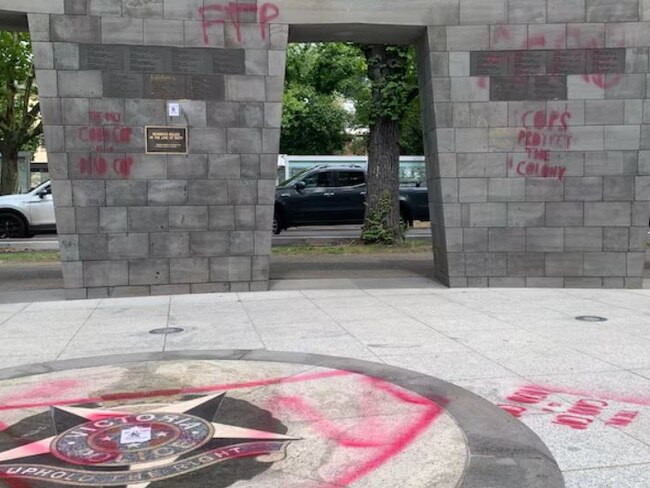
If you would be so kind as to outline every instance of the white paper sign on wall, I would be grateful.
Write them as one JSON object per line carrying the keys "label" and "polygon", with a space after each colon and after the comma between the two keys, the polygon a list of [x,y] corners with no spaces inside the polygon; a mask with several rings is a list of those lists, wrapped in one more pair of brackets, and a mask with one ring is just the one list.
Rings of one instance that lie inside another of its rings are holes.
{"label": "white paper sign on wall", "polygon": [[180,116],[180,104],[178,103],[168,103],[168,113],[170,117],[176,117]]}

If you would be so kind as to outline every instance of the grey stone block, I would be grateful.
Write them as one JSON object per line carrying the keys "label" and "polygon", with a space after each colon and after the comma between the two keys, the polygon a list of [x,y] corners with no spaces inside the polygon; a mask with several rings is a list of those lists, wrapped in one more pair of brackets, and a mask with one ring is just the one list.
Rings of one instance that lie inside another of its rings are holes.
{"label": "grey stone block", "polygon": [[564,233],[564,228],[526,228],[526,250],[529,252],[561,252],[565,250]]}
{"label": "grey stone block", "polygon": [[[258,229],[271,229],[272,224],[272,220],[274,213],[274,205],[259,205],[255,207],[255,227]],[[240,208],[248,208],[246,207],[237,207]]]}
{"label": "grey stone block", "polygon": [[45,144],[48,149],[53,152],[65,152],[66,148],[65,149],[64,139],[65,141],[64,131],[62,126],[44,126],[44,134]]}
{"label": "grey stone block", "polygon": [[643,123],[643,100],[624,100],[625,108],[624,125],[638,125]]}
{"label": "grey stone block", "polygon": [[[73,205],[72,185],[70,181],[53,181],[51,184],[54,202],[56,207],[72,207]],[[84,206],[93,206],[91,205],[81,205]]]}
{"label": "grey stone block", "polygon": [[[270,256],[272,251],[272,234],[268,231],[256,231],[254,234],[254,238],[255,242],[254,247],[254,254],[257,256]],[[451,248],[450,251],[454,251]]]}
{"label": "grey stone block", "polygon": [[160,100],[134,99],[127,99],[125,102],[124,116],[125,124],[134,126],[155,125],[160,125],[165,124],[166,118],[165,103]]}
{"label": "grey stone block", "polygon": [[564,279],[561,277],[526,277],[526,288],[564,288]]}
{"label": "grey stone block", "polygon": [[254,257],[252,263],[252,279],[255,281],[268,281],[269,277],[270,269],[270,258],[266,257]]}
{"label": "grey stone block", "polygon": [[227,148],[229,153],[259,153],[262,149],[262,129],[251,129],[229,128],[227,131]]}
{"label": "grey stone block", "polygon": [[610,277],[608,278],[603,278],[603,288],[608,289],[621,289],[625,287],[625,279],[623,278],[614,278]]}
{"label": "grey stone block", "polygon": [[48,155],[48,165],[49,175],[52,180],[64,180],[69,179],[68,165],[68,161],[67,154],[61,153],[50,152]]}
{"label": "grey stone block", "polygon": [[172,232],[174,233],[153,233],[149,235],[150,243],[150,256],[153,258],[181,258],[190,256],[190,233]]}
{"label": "grey stone block", "polygon": [[547,4],[548,16],[548,22],[584,22],[586,19],[585,0],[548,0]]}
{"label": "grey stone block", "polygon": [[190,236],[190,252],[192,256],[201,257],[207,257],[226,256],[228,253],[230,242],[230,237],[228,232],[193,232]]}
{"label": "grey stone block", "polygon": [[59,243],[61,259],[64,262],[80,261],[79,237],[78,235],[59,235]]}
{"label": "grey stone block", "polygon": [[623,0],[616,2],[612,2],[609,0],[586,0],[587,22],[606,22],[629,21],[635,21],[639,20],[639,0]]}
{"label": "grey stone block", "polygon": [[500,24],[508,22],[507,2],[504,0],[460,0],[460,24]]}
{"label": "grey stone block", "polygon": [[185,19],[196,20],[200,19],[199,9],[203,6],[203,0],[187,0],[180,2],[177,0],[163,0],[164,13],[164,17],[168,19]]}
{"label": "grey stone block", "polygon": [[605,144],[605,150],[640,150],[640,131],[638,126],[607,126],[604,128]]}
{"label": "grey stone block", "polygon": [[187,294],[191,293],[191,288],[190,284],[171,284],[169,285],[165,285],[151,286],[150,290],[150,294],[153,296],[180,295]]}
{"label": "grey stone block", "polygon": [[265,50],[246,50],[245,55],[245,67],[247,75],[269,75],[269,51]]}
{"label": "grey stone block", "polygon": [[230,242],[229,249],[230,255],[252,255],[254,251],[254,236],[253,232],[247,231],[232,231],[230,234]]}
{"label": "grey stone block", "polygon": [[467,253],[465,256],[465,271],[467,276],[472,277],[506,276],[507,272],[507,254],[503,253]]}
{"label": "grey stone block", "polygon": [[151,0],[141,1],[137,0],[135,1],[125,1],[123,4],[123,15],[127,17],[159,18],[163,17],[163,0]]}
{"label": "grey stone block", "polygon": [[506,228],[504,229],[494,228],[489,230],[489,252],[511,252],[526,251],[526,231],[522,228]]}
{"label": "grey stone block", "polygon": [[487,252],[489,248],[488,243],[489,243],[488,236],[488,229],[482,228],[466,228],[462,230],[462,240],[463,246],[462,251],[468,253],[480,253]]}
{"label": "grey stone block", "polygon": [[95,44],[100,42],[101,30],[100,18],[95,16],[52,15],[50,18],[52,40],[56,42],[65,42],[89,44]]}
{"label": "grey stone block", "polygon": [[207,283],[203,284],[191,284],[191,294],[204,294],[223,293],[227,293],[230,291],[230,287],[228,283]]}
{"label": "grey stone block", "polygon": [[241,175],[241,159],[240,155],[216,154],[209,155],[209,179],[226,178],[238,179]]}
{"label": "grey stone block", "polygon": [[[635,178],[635,194],[636,200],[645,201],[650,201],[650,176],[639,176]],[[628,199],[632,196],[629,194]]]}
{"label": "grey stone block", "polygon": [[642,99],[645,97],[646,89],[646,75],[642,74],[627,74],[623,75],[607,75],[606,79],[609,83],[605,90],[605,98],[610,99]]}
{"label": "grey stone block", "polygon": [[283,97],[284,89],[284,76],[269,76],[265,78],[265,100],[268,102],[281,102]]}
{"label": "grey stone block", "polygon": [[617,277],[626,276],[627,268],[626,253],[622,252],[604,252],[602,253],[585,253],[584,258],[584,272],[585,276],[597,276],[599,277],[610,276]]}
{"label": "grey stone block", "polygon": [[108,238],[108,255],[109,259],[144,259],[149,257],[149,234],[137,234],[133,233],[124,235],[110,235]]}
{"label": "grey stone block", "polygon": [[84,261],[83,266],[84,287],[124,286],[128,285],[128,261]]}
{"label": "grey stone block", "polygon": [[279,153],[280,135],[280,129],[275,129],[263,128],[262,131],[262,153],[267,154],[271,154],[276,155]]}
{"label": "grey stone block", "polygon": [[223,258],[210,258],[210,281],[216,282],[239,281],[250,281],[252,274],[252,258],[248,257],[227,257]]}
{"label": "grey stone block", "polygon": [[189,204],[197,206],[210,205],[224,205],[228,203],[227,184],[227,180],[193,180],[189,182]]}
{"label": "grey stone block", "polygon": [[457,169],[459,177],[506,177],[506,165],[503,155],[497,154],[488,154],[479,155],[475,154],[457,154]]}
{"label": "grey stone block", "polygon": [[133,18],[118,18],[102,17],[101,21],[102,27],[102,42],[106,44],[144,44],[144,26],[143,19]]}
{"label": "grey stone block", "polygon": [[634,199],[635,191],[635,178],[632,176],[609,176],[604,178],[604,201],[625,201]]}
{"label": "grey stone block", "polygon": [[537,253],[527,252],[525,253],[508,253],[507,258],[508,265],[507,268],[509,277],[524,276],[544,276],[545,266],[544,253]]}
{"label": "grey stone block", "polygon": [[182,124],[191,128],[200,127],[206,127],[207,125],[206,103],[202,101],[180,100],[175,102],[180,105],[180,117],[173,117],[167,116],[167,124],[174,125]]}
{"label": "grey stone block", "polygon": [[554,179],[548,178],[526,178],[526,200],[530,202],[539,202],[562,201],[564,198],[564,185],[560,182]]}
{"label": "grey stone block", "polygon": [[[83,280],[83,267],[81,262],[62,262],[62,270],[65,284],[69,288],[78,289],[84,287]],[[85,292],[81,299],[86,299]]]}
{"label": "grey stone block", "polygon": [[62,117],[61,104],[61,100],[58,98],[54,98],[40,97],[40,108],[43,119],[47,125],[62,125],[63,121]]}
{"label": "grey stone block", "polygon": [[122,16],[122,0],[87,0],[87,13],[90,15]]}
{"label": "grey stone block", "polygon": [[188,182],[185,180],[162,180],[158,181],[148,181],[148,205],[163,205],[167,206],[172,205],[183,205],[188,202],[189,194]]}
{"label": "grey stone block", "polygon": [[625,100],[586,100],[586,125],[620,125],[624,124],[625,114]]}
{"label": "grey stone block", "polygon": [[622,251],[624,252],[629,250],[629,230],[626,228],[610,228],[608,227],[603,229],[603,251]]}
{"label": "grey stone block", "polygon": [[635,175],[637,171],[637,153],[634,151],[610,151],[606,152],[587,152],[585,156],[585,174],[589,176],[591,175],[595,176],[620,175]]}
{"label": "grey stone block", "polygon": [[522,288],[526,286],[526,278],[521,277],[489,277],[489,287],[494,288]]}
{"label": "grey stone block", "polygon": [[169,230],[190,231],[207,231],[209,228],[208,206],[185,206],[183,207],[169,207]]}
{"label": "grey stone block", "polygon": [[150,18],[144,18],[143,34],[144,44],[149,45],[183,46],[185,41],[184,24],[183,20],[169,20]]}
{"label": "grey stone block", "polygon": [[513,24],[518,23],[545,23],[547,19],[547,7],[546,2],[539,2],[536,0],[508,0],[508,22]]}
{"label": "grey stone block", "polygon": [[202,179],[208,177],[208,156],[203,154],[192,154],[185,156],[167,156],[167,175],[169,178],[190,179]]}
{"label": "grey stone block", "polygon": [[649,66],[648,47],[636,47],[626,49],[626,73],[647,73],[649,70]]}
{"label": "grey stone block", "polygon": [[449,202],[453,203],[459,201],[459,188],[458,179],[450,178],[443,178],[445,179],[434,180],[434,185],[440,188],[440,192],[439,197],[443,202]]}
{"label": "grey stone block", "polygon": [[[264,102],[266,97],[265,93],[265,78],[260,76],[250,76],[228,75],[226,78],[226,101],[257,101]],[[271,102],[276,100],[267,100]]]}
{"label": "grey stone block", "polygon": [[648,233],[646,227],[631,227],[629,230],[629,250],[634,251],[645,251],[647,247],[648,241]]}
{"label": "grey stone block", "polygon": [[646,150],[650,149],[650,124],[644,124],[641,128],[641,136],[640,149],[642,149]]}
{"label": "grey stone block", "polygon": [[507,203],[507,227],[540,227],[544,225],[545,217],[545,207],[544,203]]}
{"label": "grey stone block", "polygon": [[[80,234],[99,234],[99,208],[95,207],[80,207],[76,209],[76,232]],[[58,228],[57,231],[61,232]]]}
{"label": "grey stone block", "polygon": [[166,231],[169,227],[169,210],[165,207],[128,207],[128,230],[131,232],[157,232]]}
{"label": "grey stone block", "polygon": [[235,207],[231,206],[211,206],[209,209],[209,224],[210,230],[235,230]]}
{"label": "grey stone block", "polygon": [[565,230],[565,251],[569,252],[578,251],[603,251],[603,228],[573,227],[567,227]]}
{"label": "grey stone block", "polygon": [[467,204],[463,206],[467,212],[467,216],[466,220],[469,227],[506,227],[506,203],[485,203],[483,204]]}
{"label": "grey stone block", "polygon": [[89,125],[89,118],[90,106],[89,99],[85,98],[63,98],[61,101],[63,123],[69,125]]}
{"label": "grey stone block", "polygon": [[631,223],[631,203],[617,202],[589,202],[585,204],[585,226],[591,227],[618,226],[629,227]]}
{"label": "grey stone block", "polygon": [[230,204],[239,205],[254,205],[258,203],[258,181],[254,180],[228,180],[228,200]]}
{"label": "grey stone block", "polygon": [[603,278],[588,278],[570,277],[566,277],[565,280],[565,288],[579,288],[583,289],[596,288],[602,288],[603,284]]}
{"label": "grey stone block", "polygon": [[650,207],[649,203],[644,201],[645,202],[636,202],[632,204],[632,225],[637,226],[647,226],[650,219]]}
{"label": "grey stone block", "polygon": [[50,18],[49,14],[27,13],[30,36],[33,41],[50,41]]}
{"label": "grey stone block", "polygon": [[[72,197],[75,207],[98,207],[105,206],[106,202],[106,191],[105,182],[101,181],[72,181]],[[57,192],[56,190],[57,186],[53,186],[53,193],[56,199]],[[61,205],[61,203],[55,201],[56,205]]]}
{"label": "grey stone block", "polygon": [[171,283],[205,283],[209,281],[210,271],[208,258],[192,258],[190,259],[172,259],[170,262],[170,279]]}
{"label": "grey stone block", "polygon": [[147,205],[148,197],[148,185],[146,181],[130,181],[106,181],[106,203],[108,206],[123,207],[130,207],[143,206]]}
{"label": "grey stone block", "polygon": [[626,276],[633,277],[644,277],[645,256],[645,252],[638,252],[636,253],[627,253],[627,272]]}
{"label": "grey stone block", "polygon": [[44,70],[54,69],[54,55],[52,43],[46,42],[32,42],[33,63],[36,69],[46,69]]}
{"label": "grey stone block", "polygon": [[58,81],[59,95],[62,97],[100,97],[103,93],[103,84],[101,72],[97,71],[58,71]]}
{"label": "grey stone block", "polygon": [[470,51],[485,50],[489,49],[489,29],[484,18],[483,21],[486,25],[478,26],[451,26],[447,27],[447,46],[449,51]]}
{"label": "grey stone block", "polygon": [[584,272],[584,254],[579,252],[567,252],[563,253],[549,253],[545,254],[545,275],[549,277],[568,277],[583,276]]}
{"label": "grey stone block", "polygon": [[55,218],[56,222],[57,230],[59,234],[73,234],[77,232],[76,227],[76,218],[75,209],[70,207],[59,207],[55,209]]}
{"label": "grey stone block", "polygon": [[209,154],[222,153],[226,152],[226,132],[224,129],[214,128],[194,128],[190,140],[190,153],[207,153]]}
{"label": "grey stone block", "polygon": [[565,201],[599,201],[603,199],[603,177],[569,177],[565,179]]}
{"label": "grey stone block", "polygon": [[235,208],[235,224],[236,230],[254,230],[256,223],[256,206],[239,206]]}
{"label": "grey stone block", "polygon": [[[260,164],[260,155],[254,154],[241,154],[241,175],[242,179],[255,179],[261,177]],[[276,172],[273,176],[277,175],[277,170]]]}
{"label": "grey stone block", "polygon": [[103,207],[99,209],[99,230],[103,233],[126,233],[128,229],[127,218],[127,209],[124,207]]}

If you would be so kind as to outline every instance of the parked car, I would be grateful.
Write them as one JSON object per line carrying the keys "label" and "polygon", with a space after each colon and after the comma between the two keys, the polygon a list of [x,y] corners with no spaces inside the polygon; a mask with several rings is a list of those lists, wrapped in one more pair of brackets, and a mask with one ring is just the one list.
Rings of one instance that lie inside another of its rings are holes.
{"label": "parked car", "polygon": [[25,194],[0,196],[0,239],[32,237],[34,234],[54,231],[56,230],[54,209],[50,182],[48,181]]}
{"label": "parked car", "polygon": [[[312,169],[307,170],[280,184],[276,189],[273,233],[278,234],[285,228],[310,225],[342,225],[363,223],[365,210],[366,184],[366,170],[360,166],[319,166]],[[401,186],[400,191],[400,213],[403,220],[411,225],[416,220],[429,221],[429,209],[427,188],[418,186],[409,187]]]}

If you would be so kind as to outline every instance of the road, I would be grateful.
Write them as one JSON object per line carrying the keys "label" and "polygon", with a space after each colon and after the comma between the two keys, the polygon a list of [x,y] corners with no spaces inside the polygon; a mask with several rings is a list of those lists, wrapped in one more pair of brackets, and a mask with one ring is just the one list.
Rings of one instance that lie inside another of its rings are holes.
{"label": "road", "polygon": [[[330,244],[360,238],[360,226],[333,226],[331,227],[305,227],[286,230],[279,235],[273,237],[273,245],[320,244]],[[58,250],[58,241],[56,235],[41,235],[30,239],[16,239],[0,240],[0,249],[44,251],[49,250]],[[413,228],[407,234],[408,239],[431,239],[430,228]]]}

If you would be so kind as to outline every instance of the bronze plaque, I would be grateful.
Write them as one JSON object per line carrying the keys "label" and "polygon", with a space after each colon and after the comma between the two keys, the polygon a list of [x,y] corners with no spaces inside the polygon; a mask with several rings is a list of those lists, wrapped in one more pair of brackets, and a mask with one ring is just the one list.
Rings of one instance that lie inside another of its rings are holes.
{"label": "bronze plaque", "polygon": [[123,46],[101,45],[95,45],[81,44],[79,47],[79,65],[81,70],[121,71],[124,71],[125,50]]}
{"label": "bronze plaque", "polygon": [[544,51],[517,51],[513,53],[512,60],[512,68],[511,73],[515,75],[541,75],[546,74],[546,61],[547,53]]}
{"label": "bronze plaque", "polygon": [[146,154],[187,154],[188,150],[188,131],[187,127],[146,127],[145,133],[146,143]]}
{"label": "bronze plaque", "polygon": [[245,58],[243,49],[211,49],[212,59],[212,74],[245,74]]}
{"label": "bronze plaque", "polygon": [[171,64],[172,72],[181,74],[200,75],[206,75],[211,73],[210,54],[208,50],[202,49],[193,49],[173,48],[171,52]]}
{"label": "bronze plaque", "polygon": [[225,100],[225,84],[223,76],[215,75],[211,76],[199,75],[194,75],[186,77],[186,90],[187,98],[193,100]]}
{"label": "bronze plaque", "polygon": [[548,53],[547,64],[547,74],[582,74],[586,73],[586,62],[585,51],[577,49],[575,50],[561,50],[551,51]]}
{"label": "bronze plaque", "polygon": [[626,49],[598,49],[596,50],[591,50],[587,52],[587,72],[591,74],[602,74],[625,73],[625,67]]}
{"label": "bronze plaque", "polygon": [[142,74],[105,72],[102,74],[103,82],[103,93],[104,97],[113,98],[144,98],[144,88],[143,76]]}
{"label": "bronze plaque", "polygon": [[171,71],[171,48],[155,47],[129,47],[129,67],[130,71],[145,73],[165,73]]}
{"label": "bronze plaque", "polygon": [[566,76],[535,76],[531,78],[529,88],[529,100],[567,100],[567,80]]}
{"label": "bronze plaque", "polygon": [[182,99],[186,98],[185,76],[181,75],[161,74],[151,74],[145,76],[145,98],[162,99]]}
{"label": "bronze plaque", "polygon": [[509,70],[511,54],[510,52],[505,51],[503,52],[471,52],[470,61],[471,76],[505,76],[509,74]]}

